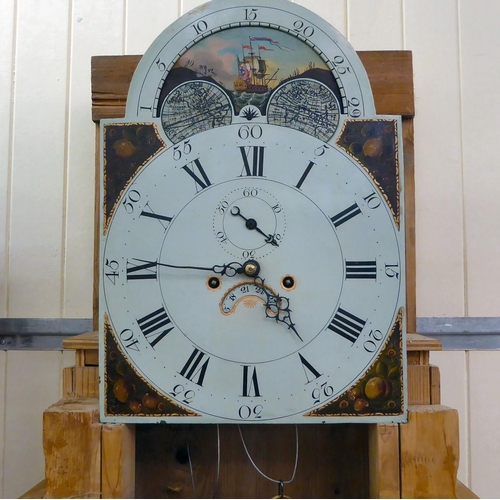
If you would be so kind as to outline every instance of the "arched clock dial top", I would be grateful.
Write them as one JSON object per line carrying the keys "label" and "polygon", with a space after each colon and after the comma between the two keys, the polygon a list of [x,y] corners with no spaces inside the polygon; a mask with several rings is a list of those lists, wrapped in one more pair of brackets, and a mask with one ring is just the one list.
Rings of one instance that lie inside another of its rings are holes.
{"label": "arched clock dial top", "polygon": [[283,82],[299,77],[316,79],[330,87],[338,99],[341,114],[351,117],[370,115],[375,112],[371,90],[366,73],[357,55],[348,42],[330,25],[309,11],[286,0],[278,0],[271,4],[260,0],[250,3],[237,1],[208,3],[177,20],[156,39],[141,60],[131,83],[127,104],[127,115],[143,120],[159,117],[165,97],[179,84],[189,80],[199,79],[219,84],[235,99],[237,111],[246,104],[265,104],[268,94]]}
{"label": "arched clock dial top", "polygon": [[[405,419],[404,332],[405,280],[403,186],[400,118],[376,116],[369,81],[356,53],[342,36],[318,16],[286,0],[213,0],[177,20],[158,37],[140,61],[131,83],[124,120],[102,120],[102,184],[100,316],[102,335],[102,417],[104,421],[189,422],[285,422],[398,421]],[[138,142],[146,129],[156,143]]]}

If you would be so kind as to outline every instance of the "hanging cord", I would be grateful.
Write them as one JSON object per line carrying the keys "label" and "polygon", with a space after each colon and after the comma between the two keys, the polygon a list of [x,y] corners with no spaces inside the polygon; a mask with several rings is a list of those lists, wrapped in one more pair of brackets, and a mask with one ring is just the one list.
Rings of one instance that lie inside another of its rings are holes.
{"label": "hanging cord", "polygon": [[[220,471],[220,460],[221,456],[220,449],[220,428],[218,423],[217,426],[217,466],[216,481],[213,496],[215,499],[219,485]],[[190,469],[191,480],[194,493],[196,494],[196,489],[192,464],[190,452],[189,443],[186,444],[189,465]]]}
{"label": "hanging cord", "polygon": [[238,423],[238,428],[243,445],[247,456],[256,471],[269,481],[279,484],[282,489],[282,485],[291,483],[294,479],[296,474],[298,464],[299,452],[299,445],[298,428],[297,424],[295,425],[296,443],[296,454],[294,467],[292,475],[290,479],[286,481],[278,480],[272,478],[263,473],[258,467],[255,463],[250,454],[247,447],[243,437],[240,425]]}

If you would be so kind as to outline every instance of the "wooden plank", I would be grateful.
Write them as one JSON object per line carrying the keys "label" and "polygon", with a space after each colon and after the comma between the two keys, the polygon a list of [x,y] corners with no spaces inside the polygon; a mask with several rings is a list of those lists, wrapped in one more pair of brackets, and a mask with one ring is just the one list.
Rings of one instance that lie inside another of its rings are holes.
{"label": "wooden plank", "polygon": [[44,479],[39,483],[32,488],[21,496],[18,498],[23,499],[42,499],[47,497],[45,497],[46,491],[46,480]]}
{"label": "wooden plank", "polygon": [[73,395],[74,387],[74,367],[64,367],[62,373],[62,391],[63,397],[70,397]]}
{"label": "wooden plank", "polygon": [[107,424],[102,426],[102,498],[135,498],[135,426],[123,424]]}
{"label": "wooden plank", "polygon": [[415,175],[414,152],[414,132],[413,119],[407,118],[403,118],[402,124],[403,128],[402,132],[404,147],[404,173],[405,237],[406,280],[406,313],[407,331],[412,332],[416,332],[416,250],[415,203]]}
{"label": "wooden plank", "polygon": [[98,349],[98,331],[94,331],[76,335],[63,339],[63,349]]}
{"label": "wooden plank", "polygon": [[430,383],[431,399],[430,404],[441,404],[440,376],[440,372],[439,367],[430,365]]}
{"label": "wooden plank", "polygon": [[420,334],[408,333],[407,338],[407,351],[419,351],[423,350],[430,351],[440,351],[442,347],[440,341]]}
{"label": "wooden plank", "polygon": [[408,364],[417,365],[428,365],[429,363],[429,351],[416,351],[412,350],[407,352],[407,356]]}
{"label": "wooden plank", "polygon": [[[358,53],[367,71],[373,90],[376,108],[379,114],[390,114],[401,115],[410,117],[414,115],[414,101],[412,63],[412,56],[410,51],[370,51]],[[92,120],[98,121],[104,118],[116,118],[124,116],[128,89],[135,69],[141,57],[137,54],[127,56],[94,56],[91,61],[92,69]]]}
{"label": "wooden plank", "polygon": [[407,369],[408,377],[408,405],[429,405],[431,402],[431,393],[430,370],[428,365],[408,365]]}
{"label": "wooden plank", "polygon": [[72,400],[63,400],[47,409],[44,413],[43,422],[44,431],[43,444],[45,455],[46,498],[100,498],[101,490],[100,472],[101,466],[101,426],[99,422],[99,414],[98,399]]}
{"label": "wooden plank", "polygon": [[459,443],[458,414],[456,410],[439,405],[425,406],[413,406],[409,408],[409,423],[400,425],[401,447],[401,488],[402,498],[457,498],[457,476],[459,457]]}
{"label": "wooden plank", "polygon": [[369,476],[370,498],[400,498],[400,463],[399,440],[399,426],[396,424],[374,424],[369,426]]}
{"label": "wooden plank", "polygon": [[399,115],[407,117],[413,117],[415,113],[414,102],[412,53],[408,51],[360,51],[358,54],[368,74],[374,97],[376,109],[378,114],[386,114]]}
{"label": "wooden plank", "polygon": [[458,479],[457,484],[457,498],[460,499],[478,499],[481,497],[479,497],[460,481]]}
{"label": "wooden plank", "polygon": [[98,366],[99,362],[99,358],[98,349],[89,349],[84,351],[84,362],[85,366]]}

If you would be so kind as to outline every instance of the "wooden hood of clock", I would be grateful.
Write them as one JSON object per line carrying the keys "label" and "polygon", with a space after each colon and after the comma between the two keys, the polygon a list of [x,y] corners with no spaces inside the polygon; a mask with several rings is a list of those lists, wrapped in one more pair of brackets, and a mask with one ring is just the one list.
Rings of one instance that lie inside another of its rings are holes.
{"label": "wooden hood of clock", "polygon": [[[404,160],[405,178],[406,242],[407,328],[409,332],[416,332],[415,253],[415,225],[413,119],[415,110],[414,102],[412,52],[408,51],[363,51],[357,52],[367,72],[373,91],[377,114],[384,115],[401,115],[403,119]],[[130,83],[136,67],[142,56],[136,55],[125,56],[92,56],[91,65],[92,112],[92,119],[97,123],[102,119],[123,117]],[[96,166],[95,254],[94,263],[94,329],[98,330],[98,304],[99,218],[99,162],[97,157]]]}

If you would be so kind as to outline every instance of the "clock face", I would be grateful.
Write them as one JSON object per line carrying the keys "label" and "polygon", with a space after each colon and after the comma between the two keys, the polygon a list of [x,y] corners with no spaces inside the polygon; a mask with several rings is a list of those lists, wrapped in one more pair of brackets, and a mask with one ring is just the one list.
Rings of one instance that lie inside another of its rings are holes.
{"label": "clock face", "polygon": [[110,421],[249,422],[304,422],[343,421],[363,415],[365,421],[399,421],[404,414],[403,334],[404,328],[404,245],[399,140],[400,126],[396,117],[375,118],[367,77],[351,47],[326,23],[298,6],[284,1],[247,3],[218,0],[180,19],[157,39],[141,61],[131,85],[125,120],[102,122],[103,206],[101,246],[100,326],[102,333],[102,420]]}

